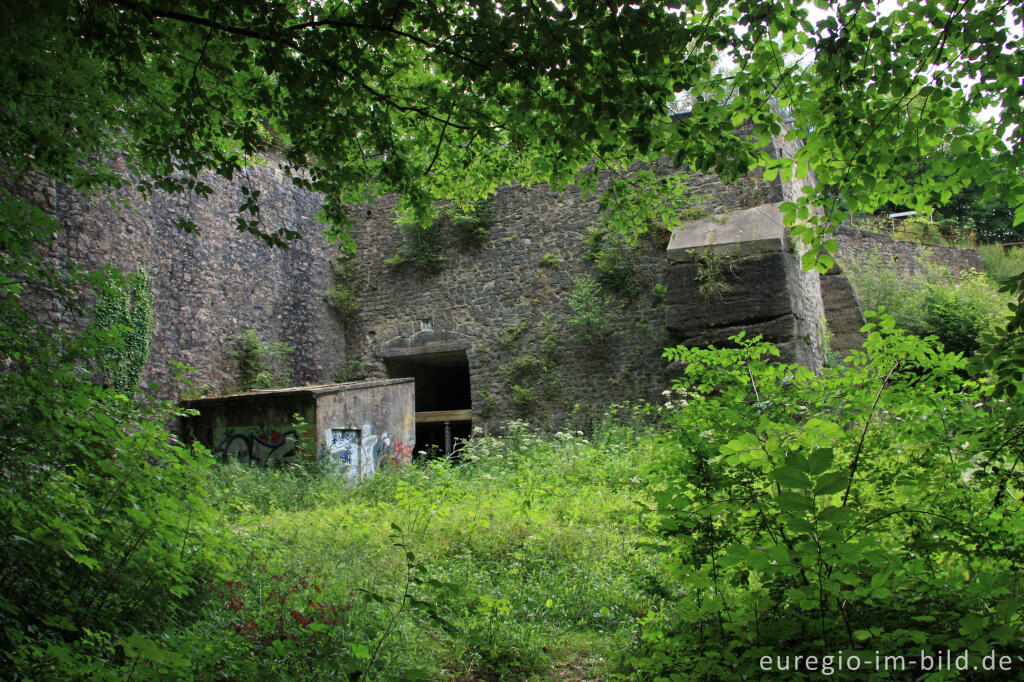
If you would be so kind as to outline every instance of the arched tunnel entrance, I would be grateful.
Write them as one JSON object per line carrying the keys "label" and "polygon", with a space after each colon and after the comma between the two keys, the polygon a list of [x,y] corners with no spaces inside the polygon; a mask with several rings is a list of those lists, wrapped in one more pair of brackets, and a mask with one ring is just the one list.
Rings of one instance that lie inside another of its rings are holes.
{"label": "arched tunnel entrance", "polygon": [[464,349],[440,352],[423,351],[392,356],[384,359],[385,368],[389,378],[411,377],[415,379],[416,441],[416,454],[422,451],[434,456],[453,454],[458,440],[470,437],[472,430],[471,412],[472,404],[468,358]]}

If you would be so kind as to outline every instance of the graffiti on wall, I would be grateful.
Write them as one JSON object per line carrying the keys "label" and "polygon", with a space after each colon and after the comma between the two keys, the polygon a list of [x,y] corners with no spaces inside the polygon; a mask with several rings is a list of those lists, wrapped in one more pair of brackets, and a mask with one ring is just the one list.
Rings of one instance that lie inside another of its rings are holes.
{"label": "graffiti on wall", "polygon": [[294,429],[249,426],[218,428],[215,433],[215,451],[226,461],[236,460],[241,463],[262,466],[270,464],[283,464],[295,462],[298,458],[298,450],[299,436]]}
{"label": "graffiti on wall", "polygon": [[411,461],[413,448],[413,444],[408,444],[399,439],[395,439],[393,446],[393,459],[397,465],[402,465],[407,464]]}
{"label": "graffiti on wall", "polygon": [[391,437],[388,432],[376,433],[372,423],[364,423],[361,429],[345,427],[330,428],[326,434],[327,450],[332,464],[350,480],[357,480],[373,474],[379,469],[385,466],[396,468],[411,461],[412,445]]}
{"label": "graffiti on wall", "polygon": [[345,474],[349,478],[356,478],[360,469],[360,459],[361,435],[359,429],[339,428],[333,428],[328,431],[327,439],[329,460],[333,467],[340,472]]}

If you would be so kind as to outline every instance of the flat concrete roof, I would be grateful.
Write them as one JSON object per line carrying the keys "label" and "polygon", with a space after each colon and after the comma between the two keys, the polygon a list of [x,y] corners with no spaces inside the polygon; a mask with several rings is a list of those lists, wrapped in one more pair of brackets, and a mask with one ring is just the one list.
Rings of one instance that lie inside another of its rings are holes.
{"label": "flat concrete roof", "polygon": [[258,389],[247,392],[200,398],[180,401],[182,405],[195,406],[214,404],[220,402],[257,399],[267,396],[299,396],[318,397],[350,390],[356,390],[414,382],[415,378],[409,377],[404,378],[367,380],[283,388],[279,389]]}

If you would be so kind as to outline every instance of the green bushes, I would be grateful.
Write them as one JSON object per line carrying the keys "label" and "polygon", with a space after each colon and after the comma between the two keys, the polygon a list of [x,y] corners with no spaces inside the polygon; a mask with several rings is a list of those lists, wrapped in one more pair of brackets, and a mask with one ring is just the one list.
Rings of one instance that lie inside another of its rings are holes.
{"label": "green bushes", "polygon": [[96,675],[114,676],[113,668],[163,657],[176,660],[154,635],[191,619],[190,609],[205,579],[218,574],[231,561],[230,549],[213,528],[214,515],[203,497],[209,454],[188,449],[162,426],[175,415],[168,404],[140,405],[125,392],[96,385],[91,379],[114,350],[126,349],[123,325],[50,328],[51,319],[34,317],[39,296],[56,297],[71,320],[88,317],[80,302],[87,288],[106,290],[112,273],[53,272],[42,260],[40,245],[48,245],[56,226],[47,217],[0,192],[0,347],[2,351],[0,418],[0,664],[6,678],[81,679]]}
{"label": "green bushes", "polygon": [[620,326],[619,316],[621,311],[615,301],[602,293],[600,285],[589,274],[571,279],[574,287],[569,295],[568,302],[572,314],[568,321],[576,341],[593,349],[601,349],[608,347],[607,338],[619,330]]}
{"label": "green bushes", "polygon": [[237,364],[238,389],[242,391],[286,387],[291,382],[290,357],[293,347],[281,342],[264,342],[255,330],[249,329],[237,337],[231,355]]}
{"label": "green bushes", "polygon": [[447,223],[451,224],[460,243],[467,246],[477,246],[484,242],[495,220],[495,209],[493,197],[467,203],[452,202],[430,205],[424,214],[419,216],[408,206],[394,210],[395,222],[404,234],[404,242],[399,252],[386,263],[393,265],[409,265],[428,274],[440,272],[444,266],[443,252],[440,242],[443,226]]}
{"label": "green bushes", "polygon": [[640,288],[637,269],[635,246],[628,236],[617,230],[604,227],[590,230],[584,238],[586,249],[585,258],[593,264],[597,274],[597,279],[603,286],[627,299],[633,299],[638,295]]}
{"label": "green bushes", "polygon": [[1024,248],[1018,247],[1011,247],[1007,248],[997,245],[983,245],[978,248],[984,260],[986,274],[996,281],[1000,282],[1020,274],[1024,269]]}
{"label": "green bushes", "polygon": [[876,251],[867,260],[845,263],[845,270],[855,289],[863,310],[877,310],[882,308],[894,318],[898,327],[923,337],[934,334],[949,352],[962,352],[970,356],[977,350],[981,334],[990,330],[1005,317],[1007,299],[985,274],[974,272],[966,273],[953,284],[948,283],[949,275],[945,269],[922,261],[923,274],[913,279],[906,280]]}
{"label": "green bushes", "polygon": [[465,206],[454,202],[446,204],[441,211],[441,215],[451,223],[460,242],[469,246],[477,246],[485,241],[495,221],[495,206],[492,198],[488,198],[471,202]]}
{"label": "green bushes", "polygon": [[398,253],[386,262],[391,265],[409,265],[423,272],[433,274],[443,270],[443,253],[439,242],[440,234],[440,223],[437,219],[437,209],[432,207],[424,220],[419,219],[412,210],[395,210],[395,221],[404,236],[403,244]]}
{"label": "green bushes", "polygon": [[[921,653],[966,652],[976,669],[991,651],[1015,661],[1023,652],[1024,616],[1021,611],[1024,525],[1014,502],[1024,491],[1014,452],[1005,449],[1006,437],[1021,436],[1001,421],[1007,405],[994,398],[991,386],[962,378],[966,360],[937,350],[897,329],[887,316],[870,325],[871,334],[851,362],[816,375],[805,368],[770,361],[778,352],[768,344],[736,338],[740,348],[728,350],[674,348],[665,355],[687,368],[663,414],[671,433],[664,439],[664,454],[646,473],[655,481],[661,532],[678,587],[674,598],[647,616],[627,663],[637,678],[755,679],[787,669],[776,657],[789,657],[787,679],[817,679],[826,655],[837,679],[861,679],[850,670],[858,663],[866,670],[878,651],[918,662]],[[818,670],[793,674],[794,656],[816,656]],[[893,678],[920,672],[910,666],[894,669]]]}
{"label": "green bushes", "polygon": [[329,307],[345,321],[352,320],[358,311],[360,306],[357,295],[358,283],[355,273],[354,260],[354,254],[342,252],[338,255],[331,264],[334,284],[325,296],[325,301]]}

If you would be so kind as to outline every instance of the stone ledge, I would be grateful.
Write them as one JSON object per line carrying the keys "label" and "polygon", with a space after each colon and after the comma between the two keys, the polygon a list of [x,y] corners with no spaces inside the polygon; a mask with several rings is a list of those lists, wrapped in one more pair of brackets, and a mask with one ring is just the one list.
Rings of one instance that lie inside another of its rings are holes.
{"label": "stone ledge", "polygon": [[760,254],[785,251],[786,245],[786,230],[779,207],[781,203],[768,203],[752,208],[708,217],[684,224],[673,231],[666,253],[669,259],[676,262],[696,261],[707,250],[729,257],[742,257]]}

